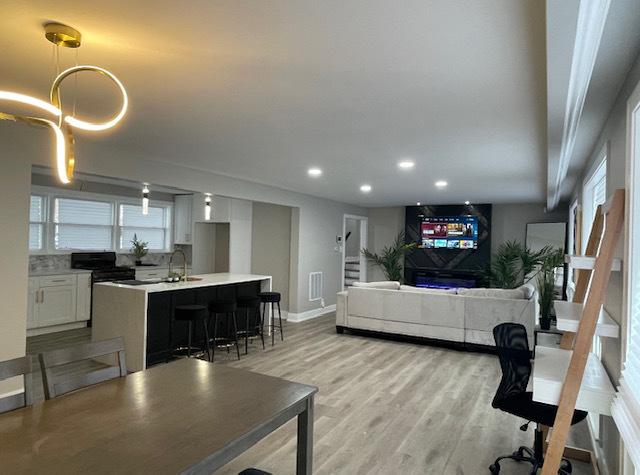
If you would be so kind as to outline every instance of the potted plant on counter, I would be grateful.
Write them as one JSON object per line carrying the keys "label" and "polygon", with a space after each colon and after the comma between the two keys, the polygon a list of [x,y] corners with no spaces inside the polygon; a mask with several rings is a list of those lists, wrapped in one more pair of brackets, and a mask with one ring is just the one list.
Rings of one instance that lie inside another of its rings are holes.
{"label": "potted plant on counter", "polygon": [[380,254],[375,253],[367,249],[362,249],[362,254],[369,260],[381,267],[386,277],[390,281],[396,281],[403,282],[403,264],[402,259],[406,253],[416,248],[416,243],[405,243],[404,232],[400,232],[391,244],[383,248]]}
{"label": "potted plant on counter", "polygon": [[136,259],[134,264],[138,266],[142,264],[142,258],[148,254],[148,242],[138,240],[137,236],[138,235],[134,234],[133,240],[130,241],[132,245],[131,251],[134,255]]}
{"label": "potted plant on counter", "polygon": [[537,278],[540,312],[540,317],[539,321],[541,329],[548,330],[551,324],[551,315],[553,306],[555,287],[556,273],[556,269],[562,266],[564,262],[564,253],[562,249],[556,249],[546,255],[543,260]]}

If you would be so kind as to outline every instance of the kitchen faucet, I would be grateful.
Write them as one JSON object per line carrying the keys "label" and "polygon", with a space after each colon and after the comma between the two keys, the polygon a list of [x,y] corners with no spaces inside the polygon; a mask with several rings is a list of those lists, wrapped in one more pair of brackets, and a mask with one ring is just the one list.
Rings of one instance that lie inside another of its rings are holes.
{"label": "kitchen faucet", "polygon": [[182,249],[175,249],[171,255],[170,257],[169,264],[169,274],[171,277],[172,271],[172,265],[174,256],[178,253],[182,255],[183,259],[183,274],[181,278],[185,283],[187,280],[187,262],[186,255]]}

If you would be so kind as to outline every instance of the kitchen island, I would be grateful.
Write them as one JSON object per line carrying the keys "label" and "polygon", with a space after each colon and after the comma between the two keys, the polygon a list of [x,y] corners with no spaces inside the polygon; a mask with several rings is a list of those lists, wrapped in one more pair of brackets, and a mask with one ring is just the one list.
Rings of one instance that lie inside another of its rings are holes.
{"label": "kitchen island", "polygon": [[[270,291],[272,283],[271,276],[244,274],[218,273],[190,276],[188,282],[168,283],[164,282],[156,283],[149,282],[142,285],[131,285],[113,282],[95,284],[93,288],[92,340],[96,341],[120,336],[124,339],[127,371],[140,371],[151,365],[167,361],[170,357],[172,336],[175,343],[182,345],[187,341],[187,325],[172,325],[173,310],[176,305],[193,304],[208,305],[209,301],[257,295],[260,291]],[[204,340],[203,330],[199,324],[196,328],[196,341]],[[243,318],[238,318],[238,325],[242,326]],[[265,326],[268,320],[265,316]]]}

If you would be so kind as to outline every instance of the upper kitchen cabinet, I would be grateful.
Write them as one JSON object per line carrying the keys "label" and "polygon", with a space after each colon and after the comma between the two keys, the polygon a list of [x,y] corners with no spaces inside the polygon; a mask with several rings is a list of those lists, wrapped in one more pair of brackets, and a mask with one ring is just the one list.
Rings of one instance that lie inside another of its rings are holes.
{"label": "upper kitchen cabinet", "polygon": [[174,208],[174,244],[192,244],[193,212],[193,195],[190,194],[186,195],[175,195]]}

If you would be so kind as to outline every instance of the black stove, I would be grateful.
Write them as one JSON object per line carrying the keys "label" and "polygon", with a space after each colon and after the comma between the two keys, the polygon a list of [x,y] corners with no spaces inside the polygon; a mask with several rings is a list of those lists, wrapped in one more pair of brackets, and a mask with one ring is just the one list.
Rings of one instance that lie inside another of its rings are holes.
{"label": "black stove", "polygon": [[116,266],[116,252],[80,252],[71,254],[71,268],[78,269],[92,270],[92,282],[105,282],[135,278],[135,269],[125,266]]}
{"label": "black stove", "polygon": [[[110,282],[124,280],[135,279],[135,269],[130,267],[116,265],[116,252],[78,252],[71,254],[71,268],[76,269],[80,269],[91,270],[91,283]],[[91,326],[91,319],[87,325]]]}

